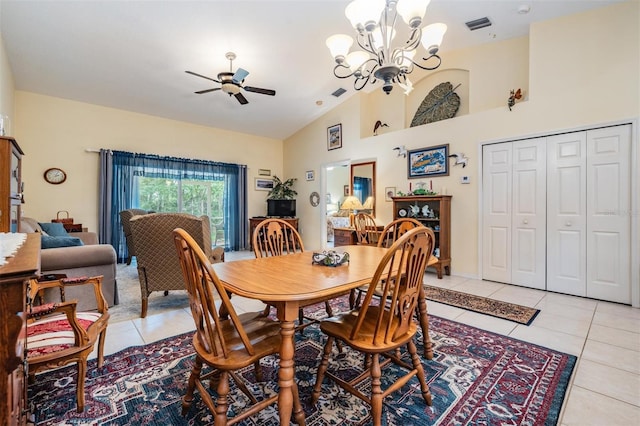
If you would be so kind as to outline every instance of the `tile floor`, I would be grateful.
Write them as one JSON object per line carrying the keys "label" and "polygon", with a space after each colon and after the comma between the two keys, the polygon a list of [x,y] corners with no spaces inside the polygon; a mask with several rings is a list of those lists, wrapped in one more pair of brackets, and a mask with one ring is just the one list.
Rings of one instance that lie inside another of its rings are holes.
{"label": "tile floor", "polygon": [[[519,325],[512,322],[429,301],[428,308],[430,313],[442,317],[554,349],[577,356],[578,360],[561,415],[560,424],[566,426],[574,425],[625,426],[640,423],[640,339],[640,310],[628,306],[455,276],[446,276],[440,281],[431,273],[426,274],[426,283],[510,302],[538,308],[542,311],[530,326]],[[105,351],[108,355],[129,346],[145,344],[194,329],[190,311],[186,308],[144,318],[109,324],[108,335]],[[259,302],[234,296],[233,300],[239,312],[261,310],[264,305]],[[227,253],[226,261],[253,256],[251,252]]]}

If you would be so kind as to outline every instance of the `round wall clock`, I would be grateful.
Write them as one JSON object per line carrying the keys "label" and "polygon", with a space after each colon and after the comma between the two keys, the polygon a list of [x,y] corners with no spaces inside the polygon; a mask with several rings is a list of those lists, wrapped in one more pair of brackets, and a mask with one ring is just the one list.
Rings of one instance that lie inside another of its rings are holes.
{"label": "round wall clock", "polygon": [[44,173],[44,178],[48,183],[53,184],[61,184],[66,180],[67,176],[63,170],[59,168],[48,168]]}
{"label": "round wall clock", "polygon": [[318,206],[320,201],[320,197],[318,193],[314,191],[314,192],[311,193],[309,199],[310,203],[313,207],[317,207]]}
{"label": "round wall clock", "polygon": [[444,82],[439,84],[430,91],[420,105],[410,125],[412,127],[451,118],[456,114],[460,106],[460,96],[454,92],[459,85],[454,88],[450,82]]}

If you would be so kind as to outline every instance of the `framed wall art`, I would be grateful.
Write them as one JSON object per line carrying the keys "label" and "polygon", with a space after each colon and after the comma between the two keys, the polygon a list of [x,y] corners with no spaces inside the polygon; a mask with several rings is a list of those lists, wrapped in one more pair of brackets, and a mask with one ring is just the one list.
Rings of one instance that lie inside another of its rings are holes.
{"label": "framed wall art", "polygon": [[266,191],[270,191],[272,190],[274,186],[274,182],[272,179],[262,178],[255,178],[255,185],[254,189],[257,190]]}
{"label": "framed wall art", "polygon": [[305,176],[306,180],[309,181],[313,181],[315,176],[314,175],[314,171],[312,170],[308,170],[310,171],[306,171]]}
{"label": "framed wall art", "polygon": [[269,169],[258,169],[258,175],[263,176],[270,176],[271,174],[271,170]]}
{"label": "framed wall art", "polygon": [[337,124],[332,126],[328,127],[327,132],[327,142],[328,150],[338,149],[342,147],[342,135],[341,124]]}
{"label": "framed wall art", "polygon": [[415,178],[445,176],[449,175],[448,159],[449,151],[449,144],[440,145],[408,151],[408,179]]}
{"label": "framed wall art", "polygon": [[396,195],[396,187],[385,187],[385,201],[389,202],[393,201],[392,198],[393,197]]}
{"label": "framed wall art", "polygon": [[350,195],[350,186],[348,185],[344,185],[343,191],[343,195],[346,197]]}

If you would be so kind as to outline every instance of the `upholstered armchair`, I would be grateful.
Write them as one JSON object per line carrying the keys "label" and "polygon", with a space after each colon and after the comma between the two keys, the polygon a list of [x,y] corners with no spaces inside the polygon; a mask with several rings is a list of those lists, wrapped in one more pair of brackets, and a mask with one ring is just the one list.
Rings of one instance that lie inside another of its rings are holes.
{"label": "upholstered armchair", "polygon": [[212,248],[210,222],[207,216],[197,217],[193,215],[180,213],[153,213],[151,214],[133,216],[130,221],[133,244],[136,255],[138,273],[141,289],[141,318],[146,317],[148,308],[148,296],[155,291],[162,291],[166,294],[171,290],[186,290],[180,264],[175,252],[175,248],[172,231],[177,228],[182,228],[192,236],[204,252],[211,263],[224,262],[224,249],[220,247]]}
{"label": "upholstered armchair", "polygon": [[141,209],[134,209],[136,208],[124,210],[119,212],[120,219],[125,237],[127,248],[128,255],[126,263],[127,265],[131,264],[132,257],[136,255],[133,245],[131,235],[131,228],[129,223],[131,218],[137,215],[144,215],[153,212]]}

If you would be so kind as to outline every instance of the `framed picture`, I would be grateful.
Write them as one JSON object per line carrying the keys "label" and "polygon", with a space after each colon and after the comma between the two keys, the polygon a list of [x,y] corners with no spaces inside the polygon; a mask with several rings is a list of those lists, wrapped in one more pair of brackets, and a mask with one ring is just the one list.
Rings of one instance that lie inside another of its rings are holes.
{"label": "framed picture", "polygon": [[313,181],[314,179],[314,171],[312,170],[308,170],[310,171],[306,171],[305,176],[307,181]]}
{"label": "framed picture", "polygon": [[431,177],[444,176],[449,176],[449,171],[448,162],[449,144],[435,146],[408,151],[408,179],[419,178],[427,176]]}
{"label": "framed picture", "polygon": [[346,197],[350,195],[350,189],[349,185],[344,185],[343,192],[344,190],[344,196]]}
{"label": "framed picture", "polygon": [[396,195],[396,187],[385,187],[385,201],[389,202],[393,201],[392,198],[393,197]]}
{"label": "framed picture", "polygon": [[262,178],[255,178],[255,190],[268,191],[272,190],[274,186],[274,182],[272,179]]}
{"label": "framed picture", "polygon": [[332,126],[328,127],[327,132],[327,142],[328,150],[331,150],[341,148],[342,146],[341,124],[337,124]]}
{"label": "framed picture", "polygon": [[271,176],[271,170],[267,169],[258,169],[258,175],[263,176]]}

